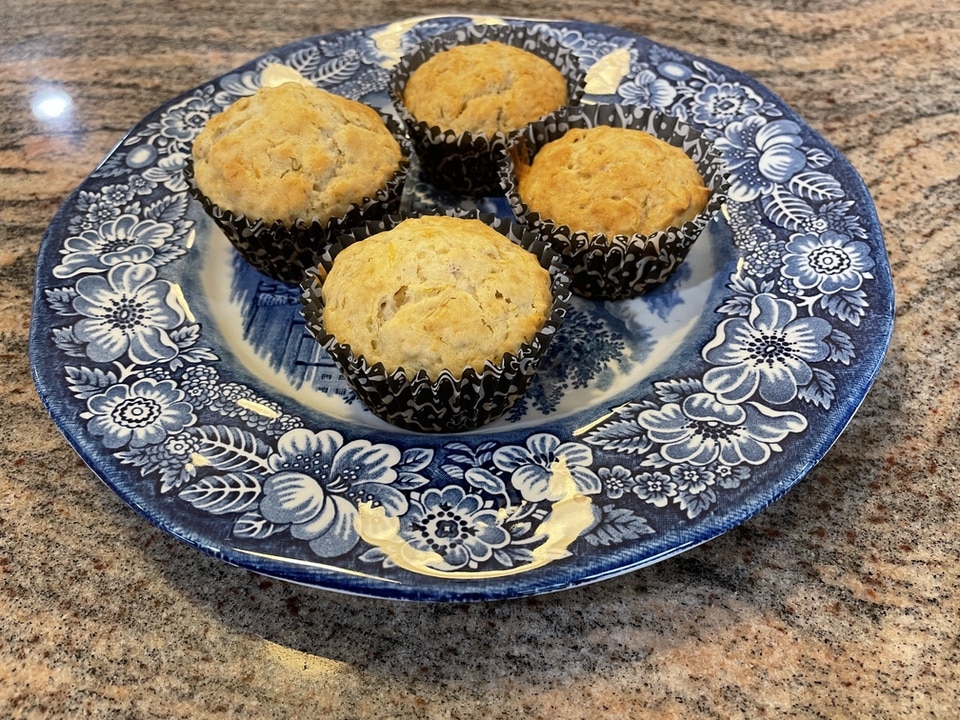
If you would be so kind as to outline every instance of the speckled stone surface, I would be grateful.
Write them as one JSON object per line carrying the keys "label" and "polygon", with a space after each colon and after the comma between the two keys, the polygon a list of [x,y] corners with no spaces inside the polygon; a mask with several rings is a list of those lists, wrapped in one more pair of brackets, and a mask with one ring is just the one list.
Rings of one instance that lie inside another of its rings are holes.
{"label": "speckled stone surface", "polygon": [[[956,343],[960,312],[960,5],[912,0],[741,2],[566,0],[489,2],[483,12],[582,19],[615,25],[746,71],[780,95],[859,169],[875,199],[894,273],[898,310],[892,345],[873,391],[828,456],[784,499],[715,541],[651,568],[574,591],[495,604],[457,605],[404,604],[348,597],[272,581],[216,562],[154,530],[100,483],[57,432],[34,391],[26,354],[34,265],[43,231],[68,194],[137,120],[165,100],[276,46],[311,35],[453,9],[451,5],[415,0],[248,3],[91,0],[83,3],[0,2],[0,498],[0,718],[550,718],[954,718],[960,716],[960,429],[960,360]],[[31,96],[45,85],[61,86],[74,100],[72,121],[45,126],[31,114]]]}

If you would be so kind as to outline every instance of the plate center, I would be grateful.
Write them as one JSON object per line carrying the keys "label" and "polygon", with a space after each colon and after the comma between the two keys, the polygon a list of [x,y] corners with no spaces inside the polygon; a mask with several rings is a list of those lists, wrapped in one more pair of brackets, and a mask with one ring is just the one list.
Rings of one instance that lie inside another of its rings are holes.
{"label": "plate center", "polygon": [[[503,418],[475,432],[490,432],[553,421],[597,408],[607,409],[623,402],[689,341],[711,304],[711,296],[721,288],[719,266],[733,261],[728,226],[715,218],[693,246],[686,260],[665,285],[640,298],[617,301],[595,301],[574,296],[571,311],[552,343],[526,395]],[[307,331],[300,311],[299,288],[270,280],[243,261],[215,224],[199,215],[197,249],[202,253],[198,283],[207,308],[194,308],[198,314],[207,314],[204,324],[217,332],[240,369],[262,385],[316,412],[347,423],[379,429],[392,428],[364,408],[330,358]]]}

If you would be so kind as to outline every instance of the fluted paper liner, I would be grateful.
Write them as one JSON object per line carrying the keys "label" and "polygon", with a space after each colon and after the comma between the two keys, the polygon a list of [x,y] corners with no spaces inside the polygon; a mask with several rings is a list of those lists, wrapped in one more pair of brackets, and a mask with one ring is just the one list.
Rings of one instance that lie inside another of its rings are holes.
{"label": "fluted paper liner", "polygon": [[370,197],[358,198],[344,214],[332,217],[324,222],[309,218],[299,219],[290,227],[280,221],[270,222],[236,213],[213,202],[196,184],[192,158],[188,160],[184,172],[190,194],[199,201],[205,210],[244,259],[260,272],[280,282],[297,285],[302,281],[307,269],[316,265],[321,250],[344,232],[397,211],[408,171],[412,147],[401,122],[391,115],[381,114],[385,124],[401,147],[402,159],[392,177]]}
{"label": "fluted paper liner", "polygon": [[444,189],[475,196],[500,194],[498,167],[511,139],[523,128],[508,133],[498,132],[491,136],[484,133],[458,133],[417,120],[406,107],[403,100],[404,89],[411,74],[434,55],[459,45],[477,44],[494,41],[523,49],[548,61],[556,67],[566,79],[569,106],[578,103],[583,93],[585,76],[574,53],[561,45],[553,37],[522,26],[508,25],[482,25],[468,24],[427,39],[411,53],[403,57],[392,72],[388,88],[398,113],[407,125],[419,162],[425,173],[433,182]]}
{"label": "fluted paper liner", "polygon": [[389,373],[379,361],[372,365],[362,356],[355,356],[350,346],[342,343],[324,330],[322,284],[337,254],[346,246],[392,228],[411,215],[393,215],[348,233],[322,252],[318,267],[309,270],[302,284],[302,310],[308,330],[327,351],[359,398],[370,411],[387,422],[405,429],[427,433],[467,431],[490,423],[505,413],[524,395],[553,337],[560,327],[569,307],[569,278],[557,252],[534,232],[512,221],[475,211],[467,213],[451,213],[462,217],[477,218],[537,256],[541,265],[550,272],[553,303],[546,322],[531,341],[496,361],[488,359],[481,372],[469,367],[457,378],[452,370],[443,370],[436,379],[431,379],[424,370],[409,372],[401,367]]}
{"label": "fluted paper liner", "polygon": [[[645,107],[609,104],[566,107],[527,127],[512,143],[501,164],[501,186],[518,220],[537,230],[562,254],[570,272],[573,292],[584,297],[603,299],[622,299],[640,295],[662,285],[682,263],[693,244],[726,200],[729,184],[724,163],[709,141],[695,129],[673,116]],[[525,204],[517,189],[516,162],[531,162],[539,149],[573,128],[591,128],[601,125],[630,128],[645,131],[683,150],[695,163],[706,185],[712,192],[705,208],[692,220],[681,226],[673,226],[649,235],[616,236],[594,235],[557,224],[533,211]]]}

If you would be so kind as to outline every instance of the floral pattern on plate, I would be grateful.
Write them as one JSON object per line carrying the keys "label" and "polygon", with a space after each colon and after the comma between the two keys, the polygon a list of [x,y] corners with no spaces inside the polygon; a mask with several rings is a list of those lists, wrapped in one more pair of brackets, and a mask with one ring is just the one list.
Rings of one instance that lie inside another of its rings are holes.
{"label": "floral pattern on plate", "polygon": [[[650,564],[721,534],[782,495],[820,458],[855,412],[878,371],[893,322],[892,288],[879,226],[863,183],[842,157],[768,90],[735,71],[613,28],[585,23],[525,21],[574,50],[595,78],[590,99],[644,104],[675,114],[712,139],[731,172],[730,202],[702,240],[706,279],[688,262],[667,285],[642,300],[611,303],[577,302],[532,388],[507,419],[482,432],[430,438],[371,423],[313,345],[305,344],[295,296],[236,261],[187,194],[182,172],[193,139],[209,117],[260,86],[265,69],[283,64],[320,86],[386,109],[386,80],[398,53],[469,18],[441,16],[308,39],[277,50],[167,103],[138,124],[68,200],[49,228],[39,257],[31,355],[38,388],[54,419],[91,467],[124,499],[158,526],[214,556],[268,575],[339,591],[403,599],[452,600],[496,599],[572,587]],[[507,213],[503,198],[461,199],[432,187],[412,173],[404,201],[413,209],[454,203]],[[682,332],[667,336],[661,326],[682,311],[694,313]],[[264,361],[262,373],[238,355],[238,342]]]}

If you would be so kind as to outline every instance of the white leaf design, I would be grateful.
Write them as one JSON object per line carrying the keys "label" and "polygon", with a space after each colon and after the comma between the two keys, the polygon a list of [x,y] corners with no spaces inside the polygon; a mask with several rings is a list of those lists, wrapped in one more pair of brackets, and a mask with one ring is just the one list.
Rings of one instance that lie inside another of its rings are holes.
{"label": "white leaf design", "polygon": [[265,458],[269,450],[261,440],[252,434],[239,428],[220,425],[200,428],[200,444],[197,453],[201,460],[195,464],[204,464],[228,471],[262,471],[267,469],[267,462]]}
{"label": "white leaf design", "polygon": [[208,476],[185,488],[177,496],[193,505],[196,509],[216,515],[241,512],[247,509],[260,497],[261,485],[254,475],[246,473],[227,473],[229,474]]}
{"label": "white leaf design", "polygon": [[801,198],[785,190],[780,186],[776,186],[771,195],[764,197],[762,202],[764,214],[777,226],[793,231],[798,230],[804,220],[813,216],[814,212],[810,205]]}
{"label": "white leaf design", "polygon": [[238,537],[253,539],[262,539],[273,535],[286,529],[287,525],[277,525],[266,520],[258,511],[254,510],[246,512],[235,521],[233,528],[233,534]]}
{"label": "white leaf design", "polygon": [[844,193],[841,183],[834,176],[818,171],[807,171],[793,176],[787,184],[788,189],[795,195],[815,201],[822,202],[830,200],[836,200],[843,197]]}

